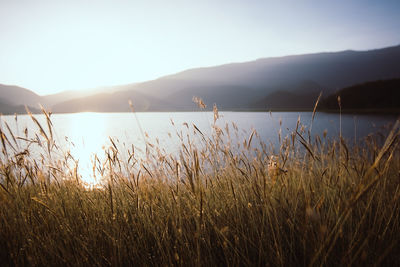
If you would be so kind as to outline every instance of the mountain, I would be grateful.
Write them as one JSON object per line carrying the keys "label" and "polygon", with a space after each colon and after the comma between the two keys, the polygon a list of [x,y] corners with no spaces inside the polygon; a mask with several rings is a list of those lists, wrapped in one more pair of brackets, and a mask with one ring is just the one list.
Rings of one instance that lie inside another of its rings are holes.
{"label": "mountain", "polygon": [[376,112],[383,111],[387,112],[389,111],[400,112],[400,79],[389,79],[363,83],[342,89],[322,100],[320,104],[320,110],[329,110],[338,111],[339,109],[338,96],[340,96],[340,104],[343,111],[355,111]]}
{"label": "mountain", "polygon": [[92,112],[127,112],[132,111],[128,101],[131,100],[134,108],[134,110],[147,111],[175,111],[171,108],[172,104],[164,102],[160,100],[137,92],[121,91],[122,92],[110,93],[102,93],[77,99],[73,99],[57,104],[52,108],[52,112],[58,113],[79,112],[91,111]]}
{"label": "mountain", "polygon": [[[124,90],[124,86],[102,87],[84,90],[72,90],[50,95],[40,96],[28,89],[12,85],[8,85],[0,84],[0,113],[5,114],[26,114],[25,106],[27,106],[32,113],[40,113],[39,103],[47,109],[51,109],[51,107],[59,103],[64,102],[57,110],[68,110],[62,106],[68,105],[71,110],[72,106],[74,110],[82,110],[86,106],[80,106],[79,102],[85,101],[85,98],[102,93],[110,93]],[[101,96],[96,96],[88,102],[93,102],[90,108],[94,110],[113,111],[122,110],[126,111],[129,110],[129,105],[128,107],[125,100],[123,105],[126,109],[116,109],[114,104],[114,108],[110,110],[101,108]],[[79,99],[75,105],[69,105],[73,99]],[[96,106],[96,102],[98,102],[97,107]]]}
{"label": "mountain", "polygon": [[43,99],[40,96],[29,90],[18,86],[6,85],[0,84],[0,113],[5,115],[6,114],[15,114],[13,113],[22,114],[26,114],[25,106],[28,106],[32,113],[36,113],[40,112],[39,103],[43,103]]}
{"label": "mountain", "polygon": [[136,111],[188,111],[197,110],[192,100],[193,96],[201,97],[210,109],[215,102],[221,110],[311,110],[320,92],[325,96],[333,94],[339,89],[370,81],[400,78],[400,46],[386,48],[367,51],[348,51],[299,55],[260,59],[254,61],[242,63],[235,63],[212,67],[192,69],[143,83],[106,87],[80,91],[69,91],[47,96],[40,96],[27,89],[16,86],[0,85],[0,112],[7,113],[24,112],[24,105],[28,105],[31,109],[38,108],[38,102],[55,112],[74,112],[87,111],[114,112],[130,111],[128,100],[132,100]]}
{"label": "mountain", "polygon": [[[156,111],[171,110],[196,110],[192,100],[193,96],[201,97],[210,108],[216,102],[220,109],[229,110],[254,109],[270,110],[275,108],[284,109],[312,109],[318,94],[322,91],[324,95],[329,95],[342,88],[372,80],[400,78],[400,46],[386,48],[367,51],[348,51],[299,55],[261,59],[243,63],[235,63],[212,67],[192,69],[143,83],[113,87],[113,91],[120,90],[122,91],[110,94],[106,97],[101,95],[96,95],[57,104],[53,106],[53,111],[76,112],[85,110],[108,111],[115,111],[128,110],[129,106],[125,103],[130,99],[137,103],[136,110]],[[123,109],[121,105],[127,105]]]}
{"label": "mountain", "polygon": [[[125,90],[125,86],[123,85],[119,85],[121,86],[108,86],[89,89],[81,90],[71,90],[65,91],[58,93],[42,96],[42,99],[43,103],[50,107],[61,102],[71,101],[70,100],[82,98],[86,98],[93,95],[100,94],[108,93],[112,93]],[[132,86],[133,84],[129,85]]]}
{"label": "mountain", "polygon": [[10,85],[6,85],[0,84],[0,98],[12,105],[26,105],[34,107],[38,107],[38,104],[43,102],[41,96],[40,96],[29,90],[21,87]]}
{"label": "mountain", "polygon": [[317,100],[319,95],[323,89],[319,85],[314,82],[310,81],[305,81],[298,86],[289,91],[287,90],[278,90],[271,93],[264,97],[259,100],[255,101],[251,106],[255,109],[261,110],[265,109],[277,111],[298,110],[310,110],[315,104]]}
{"label": "mountain", "polygon": [[[26,110],[25,105],[14,105],[9,103],[3,99],[0,99],[0,114],[5,115],[21,114],[25,114],[27,113]],[[39,113],[41,112],[40,109],[35,108],[31,107],[28,107],[31,112],[34,113]]]}

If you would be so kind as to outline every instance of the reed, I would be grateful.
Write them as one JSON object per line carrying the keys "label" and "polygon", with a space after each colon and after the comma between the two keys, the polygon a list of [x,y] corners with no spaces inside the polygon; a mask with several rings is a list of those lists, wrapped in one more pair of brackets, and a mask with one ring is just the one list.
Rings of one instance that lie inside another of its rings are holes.
{"label": "reed", "polygon": [[[114,140],[105,151],[107,157],[102,161],[96,157],[93,168],[103,181],[100,187],[88,188],[81,179],[77,163],[69,153],[61,153],[53,137],[51,115],[45,112],[47,129],[30,113],[39,132],[21,137],[7,126],[7,133],[1,129],[2,153],[0,163],[0,261],[2,266],[35,266],[56,265],[87,266],[164,265],[193,266],[222,265],[269,266],[400,265],[400,138],[399,121],[383,136],[379,134],[371,135],[363,141],[351,146],[344,139],[330,140],[323,136],[306,136],[304,128],[299,120],[293,134],[282,138],[277,152],[272,158],[272,151],[254,130],[245,139],[229,138],[233,136],[240,137],[236,126],[217,127],[218,111],[214,106],[214,121],[212,135],[208,136],[194,124],[187,124],[187,133],[176,132],[181,144],[177,154],[167,154],[163,148],[146,140],[146,157],[140,157],[134,146],[127,151],[120,151]],[[269,159],[277,161],[276,166],[283,166],[286,171],[268,173]]]}

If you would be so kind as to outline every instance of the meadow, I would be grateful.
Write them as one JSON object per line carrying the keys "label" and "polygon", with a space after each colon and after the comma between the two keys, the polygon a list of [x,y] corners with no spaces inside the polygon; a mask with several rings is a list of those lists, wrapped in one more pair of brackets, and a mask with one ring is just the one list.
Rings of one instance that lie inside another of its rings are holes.
{"label": "meadow", "polygon": [[54,140],[50,114],[43,110],[47,120],[43,125],[31,113],[31,118],[37,126],[37,134],[17,136],[6,123],[0,132],[2,150],[0,165],[0,262],[2,266],[65,266],[167,266],[334,266],[400,266],[400,122],[398,121],[385,131],[371,134],[362,141],[351,144],[340,136],[332,140],[324,136],[315,136],[299,121],[291,135],[279,137],[279,147],[273,148],[254,131],[239,142],[234,141],[239,130],[236,126],[221,128],[217,126],[218,111],[215,107],[211,135],[205,135],[196,125],[188,123],[185,132],[177,131],[175,135],[180,139],[179,154],[168,154],[156,143],[146,142],[146,151],[139,153],[132,144],[125,158],[111,139],[111,147],[104,147],[104,160],[96,158],[93,163],[93,171],[99,175],[102,183],[96,186],[87,185],[82,180],[77,167],[78,162],[67,152],[60,157],[57,144]]}

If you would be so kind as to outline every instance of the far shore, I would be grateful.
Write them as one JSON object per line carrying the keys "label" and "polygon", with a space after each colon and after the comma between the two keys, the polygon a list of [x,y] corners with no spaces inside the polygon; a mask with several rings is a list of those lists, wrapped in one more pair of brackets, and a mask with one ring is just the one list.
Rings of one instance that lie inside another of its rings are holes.
{"label": "far shore", "polygon": [[[396,109],[341,109],[343,110],[335,109],[320,109],[316,108],[318,113],[333,113],[352,114],[356,114],[369,115],[367,114],[376,115],[400,115],[400,108]],[[230,109],[218,108],[220,112],[313,112],[313,109],[284,109],[286,108],[278,109],[277,108],[271,109],[262,109],[240,108],[234,108]],[[190,110],[189,109],[175,110],[142,110],[134,111],[139,113],[146,112],[202,112],[212,112],[212,109],[207,108],[203,110],[194,109]],[[74,112],[53,112],[50,113],[57,114],[70,114],[91,112],[94,113],[130,113],[133,111],[93,111],[93,110]],[[1,113],[1,115],[26,115],[27,113],[18,112],[16,113]],[[32,111],[33,114],[40,114],[43,112],[34,110],[36,111]]]}

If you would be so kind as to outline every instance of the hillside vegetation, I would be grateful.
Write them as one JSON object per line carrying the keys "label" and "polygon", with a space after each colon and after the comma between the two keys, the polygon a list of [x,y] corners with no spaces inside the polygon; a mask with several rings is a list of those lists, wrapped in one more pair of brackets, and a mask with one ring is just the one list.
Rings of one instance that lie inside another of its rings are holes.
{"label": "hillside vegetation", "polygon": [[[309,136],[300,121],[292,135],[280,138],[280,146],[274,149],[266,145],[267,140],[259,140],[256,131],[236,143],[231,140],[239,132],[235,125],[222,129],[212,123],[213,134],[207,137],[194,125],[188,124],[187,133],[176,132],[181,144],[176,154],[167,154],[156,144],[147,143],[145,152],[141,157],[134,145],[127,151],[119,151],[113,140],[105,150],[106,160],[95,159],[93,168],[103,181],[100,187],[84,185],[77,167],[79,163],[68,153],[62,154],[53,138],[50,118],[47,113],[47,125],[42,125],[32,116],[38,130],[35,138],[16,136],[11,132],[1,132],[2,152],[0,159],[0,264],[14,266],[50,266],[60,265],[83,266],[146,266],[150,265],[207,266],[239,265],[250,266],[400,266],[400,260],[400,122],[385,132],[371,135],[360,143],[349,145],[342,139],[329,140],[322,136]],[[278,151],[274,160],[272,151]],[[215,108],[215,120],[219,113]]]}
{"label": "hillside vegetation", "polygon": [[[328,97],[321,102],[321,109],[338,111],[341,107],[343,111],[354,111],[377,112],[381,111],[384,112],[400,112],[400,79],[392,79],[388,80],[382,80],[364,83],[345,88]],[[340,97],[340,107],[338,100],[339,95]]]}

